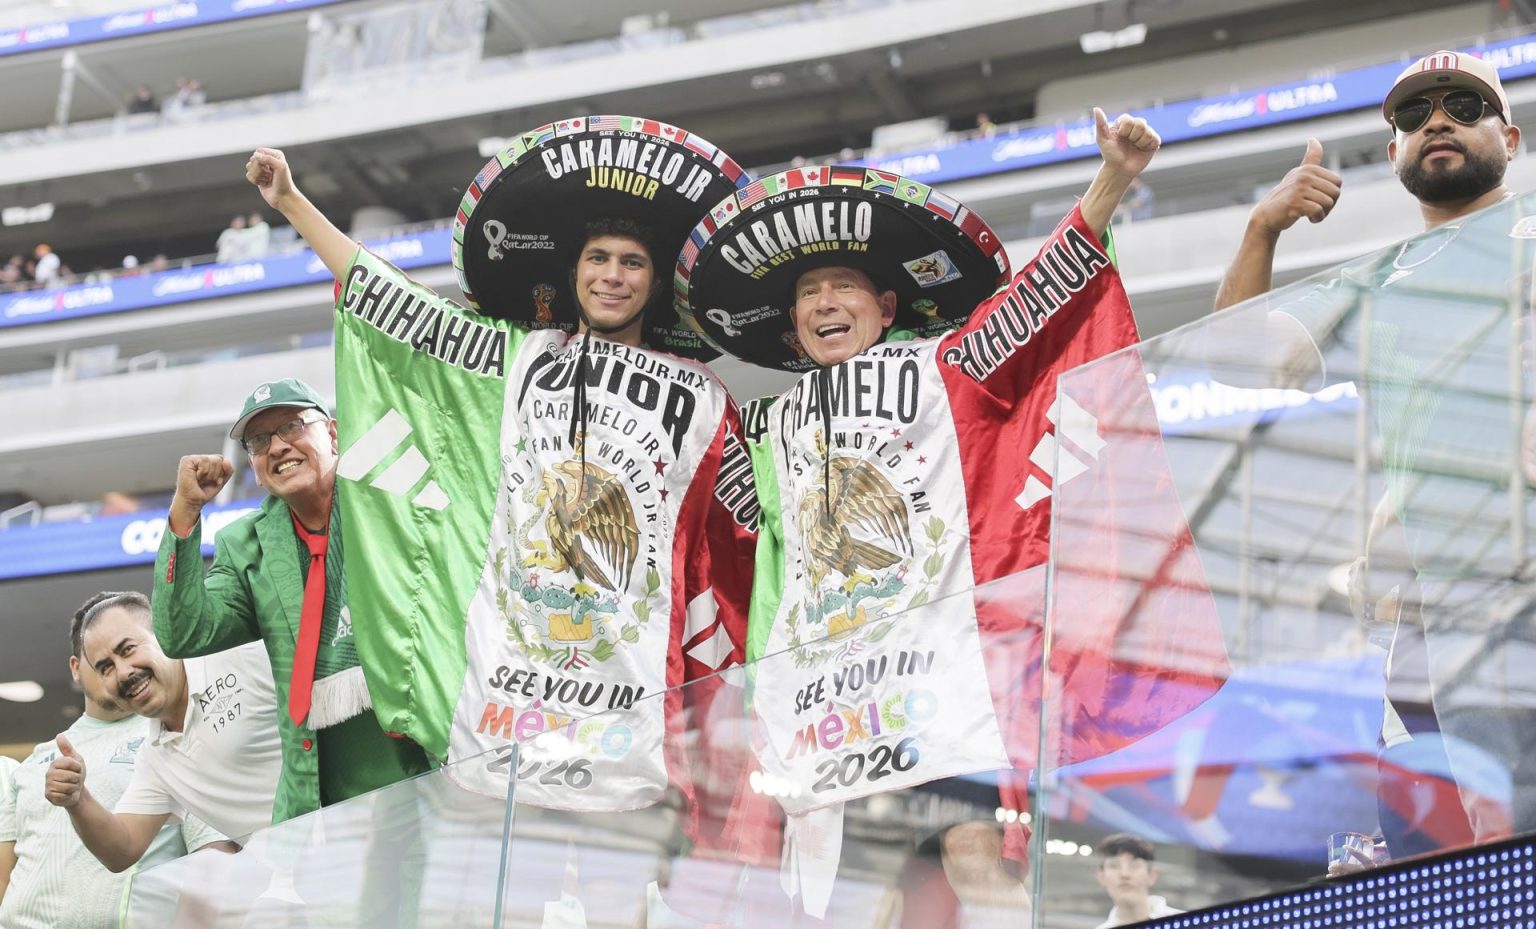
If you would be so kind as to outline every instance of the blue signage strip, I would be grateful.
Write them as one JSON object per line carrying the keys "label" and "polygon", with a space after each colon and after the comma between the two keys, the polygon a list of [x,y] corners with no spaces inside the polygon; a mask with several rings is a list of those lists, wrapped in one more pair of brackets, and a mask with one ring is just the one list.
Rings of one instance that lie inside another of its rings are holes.
{"label": "blue signage strip", "polygon": [[[323,264],[312,252],[307,251],[270,259],[159,272],[133,277],[120,277],[104,283],[79,285],[55,290],[37,290],[0,295],[0,328],[117,312],[334,280]],[[447,228],[365,243],[373,252],[405,269],[449,263],[451,234]]]}
{"label": "blue signage strip", "polygon": [[[1232,95],[1184,101],[1132,111],[1132,115],[1146,118],[1167,144],[1362,109],[1377,108],[1405,64],[1397,62],[1343,71],[1332,77],[1280,84]],[[1090,119],[1051,127],[1032,127],[1001,135],[966,140],[949,145],[903,151],[859,162],[931,184],[1097,156],[1094,126]],[[1504,81],[1536,75],[1536,38],[1528,36],[1461,50],[1494,64]]]}
{"label": "blue signage strip", "polygon": [[[0,580],[77,572],[153,563],[166,527],[168,510],[161,509],[81,522],[49,524],[0,530]],[[202,549],[206,556],[212,556],[214,537],[220,529],[257,507],[261,499],[204,507]]]}
{"label": "blue signage strip", "polygon": [[275,13],[332,5],[346,0],[181,0],[140,7],[102,16],[39,23],[0,32],[0,56],[9,55],[236,20]]}
{"label": "blue signage strip", "polygon": [[[277,258],[114,279],[107,283],[0,295],[0,328],[122,311],[331,280],[329,274],[310,252]],[[1186,101],[1134,112],[1155,126],[1166,144],[1377,106],[1402,66],[1391,63],[1346,71],[1330,78],[1284,84],[1240,94]],[[994,137],[971,139],[945,146],[906,151],[874,160],[874,166],[931,184],[1097,156],[1095,134],[1091,120],[1045,128],[1029,128]],[[404,269],[449,263],[451,233],[445,229],[368,243],[370,247]],[[1524,37],[1464,50],[1492,62],[1506,81],[1536,75],[1536,37]],[[234,16],[341,0],[219,0],[218,5],[199,0],[203,7],[215,6]]]}

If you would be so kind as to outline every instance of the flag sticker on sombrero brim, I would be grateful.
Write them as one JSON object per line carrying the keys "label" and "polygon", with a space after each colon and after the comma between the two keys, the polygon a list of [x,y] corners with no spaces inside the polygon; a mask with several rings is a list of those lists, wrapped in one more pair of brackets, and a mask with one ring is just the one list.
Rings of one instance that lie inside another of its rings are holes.
{"label": "flag sticker on sombrero brim", "polygon": [[767,178],[748,185],[739,192],[738,199],[741,208],[745,209],[776,192],[776,184],[774,189],[770,190]]}
{"label": "flag sticker on sombrero brim", "polygon": [[738,203],[736,194],[732,194],[722,201],[710,211],[710,215],[716,227],[724,224],[729,221],[732,216],[736,215]]}
{"label": "flag sticker on sombrero brim", "polygon": [[874,169],[866,169],[863,185],[863,189],[895,195],[898,183],[903,179],[898,175]]}
{"label": "flag sticker on sombrero brim", "polygon": [[713,160],[718,150],[714,145],[696,135],[689,133],[683,139],[684,146],[705,158]]}
{"label": "flag sticker on sombrero brim", "polygon": [[722,151],[718,151],[711,160],[721,171],[725,176],[733,182],[739,182],[745,174],[744,170],[737,162]]}
{"label": "flag sticker on sombrero brim", "polygon": [[924,205],[931,211],[949,220],[954,221],[956,215],[963,207],[956,201],[942,194],[936,190],[930,190]]}
{"label": "flag sticker on sombrero brim", "polygon": [[555,135],[561,137],[572,134],[581,133],[587,131],[586,126],[587,121],[585,117],[576,117],[555,123]]}
{"label": "flag sticker on sombrero brim", "polygon": [[484,166],[474,179],[474,183],[482,190],[499,175],[504,166],[498,157],[492,157]]}
{"label": "flag sticker on sombrero brim", "polygon": [[809,186],[820,186],[826,183],[830,170],[824,167],[794,169],[784,174],[786,189],[798,189]]}
{"label": "flag sticker on sombrero brim", "polygon": [[834,166],[830,172],[830,181],[832,185],[861,187],[865,184],[866,169],[859,167],[852,167]]}
{"label": "flag sticker on sombrero brim", "polygon": [[555,136],[555,124],[549,123],[522,134],[519,139],[523,144],[523,151],[535,147]]}
{"label": "flag sticker on sombrero brim", "polygon": [[907,202],[920,206],[924,204],[930,192],[931,188],[919,182],[908,179],[903,179],[895,186],[894,195]]}

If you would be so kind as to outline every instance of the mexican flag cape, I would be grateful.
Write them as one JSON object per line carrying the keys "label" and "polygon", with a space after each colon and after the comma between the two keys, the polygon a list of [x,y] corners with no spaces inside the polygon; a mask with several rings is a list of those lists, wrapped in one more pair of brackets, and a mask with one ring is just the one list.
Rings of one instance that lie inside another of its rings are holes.
{"label": "mexican flag cape", "polygon": [[687,782],[674,742],[685,697],[668,689],[741,660],[756,503],[738,486],[751,472],[733,407],[720,383],[701,364],[597,339],[588,348],[585,430],[569,441],[580,339],[554,330],[531,331],[467,312],[361,250],[337,289],[336,342],[340,455],[337,488],[348,544],[345,566],[358,651],[379,721],[453,764],[448,773],[474,789],[506,794],[510,742],[520,742],[518,801],[563,809],[610,810],[646,807],[670,784]]}

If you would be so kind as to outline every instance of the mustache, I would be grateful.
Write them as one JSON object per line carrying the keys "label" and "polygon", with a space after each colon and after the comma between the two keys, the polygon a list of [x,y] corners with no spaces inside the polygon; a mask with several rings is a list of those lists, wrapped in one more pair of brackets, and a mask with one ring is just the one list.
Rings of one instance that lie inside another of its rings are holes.
{"label": "mustache", "polygon": [[151,672],[145,670],[135,674],[120,684],[118,691],[118,696],[127,699],[128,694],[142,682],[149,679],[153,676]]}
{"label": "mustache", "polygon": [[1446,138],[1427,143],[1421,148],[1419,160],[1422,162],[1428,155],[1434,153],[1427,150],[1432,146],[1437,146],[1437,150],[1444,150],[1448,147],[1458,153],[1466,155],[1467,151],[1464,145],[1452,139]]}

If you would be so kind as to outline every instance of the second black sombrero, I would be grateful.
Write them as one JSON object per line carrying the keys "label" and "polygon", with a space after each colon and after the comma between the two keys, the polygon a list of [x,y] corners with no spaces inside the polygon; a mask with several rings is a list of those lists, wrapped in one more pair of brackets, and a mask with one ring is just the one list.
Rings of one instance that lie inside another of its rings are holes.
{"label": "second black sombrero", "polygon": [[686,242],[673,279],[679,316],[697,326],[720,350],[758,366],[801,372],[817,367],[800,346],[789,317],[796,277],[819,266],[852,266],[867,272],[882,290],[895,290],[898,300],[895,326],[925,338],[953,329],[1010,277],[1008,258],[993,230],[974,212],[925,184],[864,166],[798,168],[751,183],[723,198],[696,226]]}
{"label": "second black sombrero", "polygon": [[[569,277],[589,221],[600,217],[633,219],[655,232],[655,272],[660,280],[696,223],[715,204],[750,180],[734,160],[709,142],[682,129],[653,120],[626,116],[591,116],[564,120],[527,131],[487,162],[468,187],[453,223],[452,257],[461,289],[473,310],[533,328],[576,329],[579,317]],[[643,341],[650,347],[701,360],[712,358],[717,352],[662,299],[647,308]]]}

